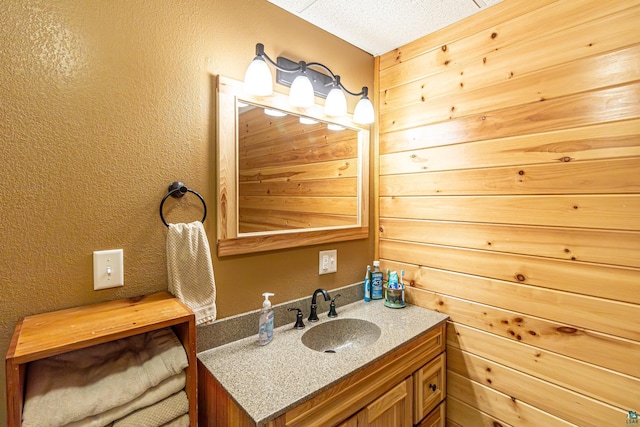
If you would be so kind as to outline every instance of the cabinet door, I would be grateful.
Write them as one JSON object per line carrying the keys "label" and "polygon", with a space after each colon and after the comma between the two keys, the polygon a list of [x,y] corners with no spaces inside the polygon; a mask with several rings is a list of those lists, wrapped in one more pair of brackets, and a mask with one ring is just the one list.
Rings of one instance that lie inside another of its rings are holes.
{"label": "cabinet door", "polygon": [[446,408],[445,406],[446,402],[442,402],[439,406],[432,410],[432,412],[416,427],[445,427],[446,415]]}
{"label": "cabinet door", "polygon": [[357,423],[358,427],[368,426],[369,427],[410,427],[413,425],[412,418],[412,399],[413,381],[412,376],[408,378],[387,392],[363,409],[357,415]]}
{"label": "cabinet door", "polygon": [[358,427],[358,414],[356,414],[342,423],[337,426],[338,427]]}
{"label": "cabinet door", "polygon": [[414,418],[413,420],[416,425],[434,408],[446,397],[446,354],[444,352],[429,362],[413,374],[414,384]]}

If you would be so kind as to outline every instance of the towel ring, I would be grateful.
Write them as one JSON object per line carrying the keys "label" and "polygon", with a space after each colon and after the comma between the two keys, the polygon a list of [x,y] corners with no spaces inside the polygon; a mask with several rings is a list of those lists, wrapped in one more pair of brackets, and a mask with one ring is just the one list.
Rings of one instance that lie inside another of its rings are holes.
{"label": "towel ring", "polygon": [[165,226],[169,227],[169,225],[164,218],[163,213],[163,206],[166,199],[170,196],[177,198],[181,198],[188,192],[195,194],[199,198],[203,205],[204,209],[204,213],[203,217],[201,221],[203,223],[206,217],[207,211],[206,203],[201,195],[197,192],[193,190],[188,188],[181,182],[174,182],[169,185],[168,189],[168,193],[164,196],[160,204],[159,211],[160,217]]}

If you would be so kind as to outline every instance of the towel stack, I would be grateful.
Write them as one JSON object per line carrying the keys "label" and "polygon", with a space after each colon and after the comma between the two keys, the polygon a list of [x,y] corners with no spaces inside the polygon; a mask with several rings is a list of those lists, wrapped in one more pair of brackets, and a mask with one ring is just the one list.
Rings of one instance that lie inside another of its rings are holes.
{"label": "towel stack", "polygon": [[189,426],[189,406],[185,389],[186,374],[184,370],[188,365],[187,355],[179,340],[171,329],[167,328],[110,342],[32,362],[28,365],[22,426],[27,427],[89,426],[147,427],[166,426]]}

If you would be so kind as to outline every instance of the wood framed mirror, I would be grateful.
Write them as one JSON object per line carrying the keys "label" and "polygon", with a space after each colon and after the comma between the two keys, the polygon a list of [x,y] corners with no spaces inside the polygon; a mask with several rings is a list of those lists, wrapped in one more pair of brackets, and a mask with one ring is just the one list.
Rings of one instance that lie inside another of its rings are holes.
{"label": "wood framed mirror", "polygon": [[221,76],[216,76],[217,138],[217,256],[227,256],[364,238],[368,238],[369,157],[370,129],[354,123],[350,117],[331,118],[324,115],[319,105],[306,109],[289,107],[287,95],[276,93],[267,97],[255,97],[244,94],[242,82]]}

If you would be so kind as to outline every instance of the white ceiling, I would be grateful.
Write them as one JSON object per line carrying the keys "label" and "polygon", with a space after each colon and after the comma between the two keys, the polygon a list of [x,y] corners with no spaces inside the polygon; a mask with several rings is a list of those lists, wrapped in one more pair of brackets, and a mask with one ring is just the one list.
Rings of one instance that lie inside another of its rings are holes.
{"label": "white ceiling", "polygon": [[375,56],[383,54],[465,18],[485,8],[498,3],[503,0],[267,0],[270,2],[350,43]]}

